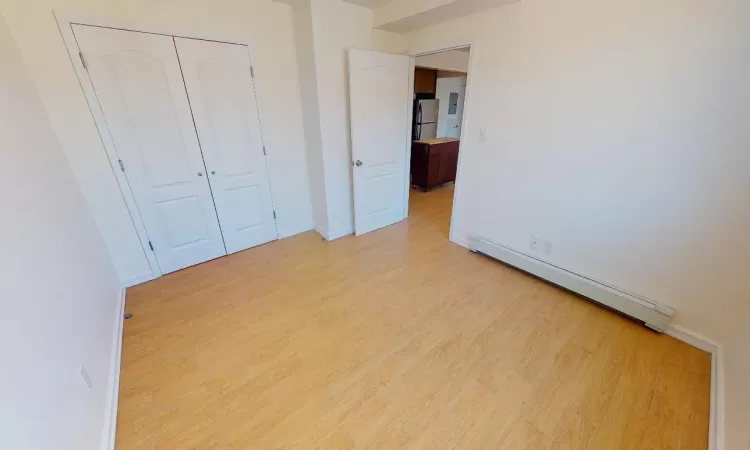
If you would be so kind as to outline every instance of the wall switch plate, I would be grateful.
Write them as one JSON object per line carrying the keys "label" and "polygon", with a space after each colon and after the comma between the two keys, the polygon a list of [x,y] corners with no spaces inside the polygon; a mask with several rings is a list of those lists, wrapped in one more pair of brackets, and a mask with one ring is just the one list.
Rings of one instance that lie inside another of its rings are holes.
{"label": "wall switch plate", "polygon": [[92,382],[90,377],[87,371],[84,366],[80,366],[80,375],[84,383],[89,390],[92,390]]}
{"label": "wall switch plate", "polygon": [[538,237],[536,236],[532,236],[531,239],[530,244],[530,248],[533,250],[540,250],[540,244],[542,240]]}
{"label": "wall switch plate", "polygon": [[481,142],[485,142],[486,140],[486,136],[487,132],[486,128],[480,128],[479,133],[479,141]]}
{"label": "wall switch plate", "polygon": [[549,242],[544,240],[543,251],[546,254],[551,254],[552,252],[552,244]]}

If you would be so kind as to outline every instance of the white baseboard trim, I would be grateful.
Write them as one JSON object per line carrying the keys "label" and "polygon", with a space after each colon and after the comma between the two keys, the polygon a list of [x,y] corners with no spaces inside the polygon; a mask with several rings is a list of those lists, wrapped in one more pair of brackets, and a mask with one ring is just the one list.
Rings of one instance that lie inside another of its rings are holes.
{"label": "white baseboard trim", "polygon": [[139,276],[124,280],[121,282],[123,289],[147,282],[157,278],[158,276],[152,272]]}
{"label": "white baseboard trim", "polygon": [[[161,276],[153,272],[151,272],[120,281],[123,288],[127,288],[153,280]],[[315,229],[319,233],[325,237],[326,235],[314,228],[312,224],[306,224],[298,228],[284,231],[283,233],[279,233],[278,240],[283,239]]]}
{"label": "white baseboard trim", "polygon": [[679,326],[670,325],[665,331],[666,334],[712,355],[711,369],[710,405],[709,426],[709,450],[725,450],[725,428],[724,413],[725,407],[724,384],[724,359],[722,346],[716,342],[701,335]]}
{"label": "white baseboard trim", "polygon": [[449,237],[449,240],[454,243],[463,247],[470,249],[469,243],[468,240],[464,239],[453,233],[451,233]]}
{"label": "white baseboard trim", "polygon": [[710,339],[686,329],[678,325],[670,325],[665,331],[664,333],[679,340],[713,355],[718,351],[719,344]]}
{"label": "white baseboard trim", "polygon": [[325,232],[315,227],[315,231],[321,235],[326,241],[331,241],[350,235],[354,232],[350,230],[335,232],[336,233]]}
{"label": "white baseboard trim", "polygon": [[329,240],[327,232],[317,227],[315,227],[314,230],[315,231],[319,234],[320,234],[323,239],[327,241]]}
{"label": "white baseboard trim", "polygon": [[126,288],[122,288],[118,301],[117,314],[113,335],[110,366],[107,407],[104,414],[106,414],[101,446],[102,450],[115,450],[115,438],[117,417],[122,348],[126,292]]}
{"label": "white baseboard trim", "polygon": [[311,231],[315,229],[312,223],[308,223],[294,228],[283,230],[279,230],[278,239],[283,239],[297,235],[306,232]]}
{"label": "white baseboard trim", "polygon": [[330,241],[334,240],[351,235],[354,233],[352,230],[348,230],[344,231],[339,231],[335,233],[330,233],[328,239]]}

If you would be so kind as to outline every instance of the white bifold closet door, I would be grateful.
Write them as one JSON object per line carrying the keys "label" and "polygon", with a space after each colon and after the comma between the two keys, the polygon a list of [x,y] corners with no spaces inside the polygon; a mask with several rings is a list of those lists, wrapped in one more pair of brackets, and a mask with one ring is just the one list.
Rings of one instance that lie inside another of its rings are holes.
{"label": "white bifold closet door", "polygon": [[206,166],[208,170],[213,196],[227,251],[231,253],[261,244],[276,239],[277,235],[257,107],[248,50],[247,46],[183,38],[174,38]]}
{"label": "white bifold closet door", "polygon": [[[274,239],[276,234],[249,67],[249,58],[246,47],[232,44],[212,43],[197,56],[190,45],[185,45],[179,58],[174,37],[169,36],[73,24],[74,35],[86,64],[97,102],[106,123],[100,130],[104,143],[117,153],[138,209],[130,213],[143,221],[162,273],[171,272]],[[244,49],[244,65],[226,56],[236,48]],[[259,173],[262,180],[247,180],[246,173]],[[199,112],[192,116],[190,100],[194,101]],[[180,67],[180,57],[185,58],[185,68]],[[193,40],[181,40],[181,45]]]}
{"label": "white bifold closet door", "polygon": [[124,166],[127,179],[162,272],[167,273],[226,254],[221,232],[192,118],[172,37],[88,26],[73,25],[75,37],[87,64],[88,73],[108,128],[100,131],[105,140],[108,136]]}

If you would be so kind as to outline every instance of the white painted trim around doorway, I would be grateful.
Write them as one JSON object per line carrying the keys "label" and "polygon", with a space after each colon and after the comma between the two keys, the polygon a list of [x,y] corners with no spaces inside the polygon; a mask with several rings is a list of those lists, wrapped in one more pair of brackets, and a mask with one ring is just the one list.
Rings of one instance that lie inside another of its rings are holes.
{"label": "white painted trim around doorway", "polygon": [[[466,88],[464,96],[463,114],[461,122],[461,136],[459,144],[459,153],[457,167],[456,178],[454,184],[454,188],[449,236],[449,240],[457,244],[468,248],[468,242],[458,237],[454,229],[454,220],[459,202],[462,183],[459,182],[462,178],[461,173],[462,162],[465,158],[465,134],[468,129],[467,126],[471,110],[469,101],[474,70],[476,60],[477,47],[473,39],[466,39],[464,40],[457,40],[447,41],[439,45],[427,47],[418,47],[408,53],[413,59],[416,57],[453,50],[461,48],[470,47],[469,52],[469,63],[467,71],[467,77]],[[414,72],[412,64],[412,78]]]}
{"label": "white painted trim around doorway", "polygon": [[724,417],[725,405],[724,360],[723,349],[720,344],[699,334],[678,326],[671,325],[665,330],[665,334],[706,352],[711,355],[710,409],[709,418],[709,450],[725,450],[725,421]]}
{"label": "white painted trim around doorway", "polygon": [[108,385],[107,389],[107,406],[104,412],[105,414],[104,426],[102,433],[101,450],[115,450],[115,442],[120,379],[125,308],[126,293],[126,289],[122,287],[120,294],[116,310],[115,325],[111,347],[111,356]]}
{"label": "white painted trim around doorway", "polygon": [[[53,13],[69,57],[96,128],[100,141],[110,163],[110,167],[128,211],[133,225],[141,245],[141,249],[148,262],[150,271],[138,275],[128,279],[120,280],[123,287],[128,287],[160,277],[163,273],[154,254],[150,249],[148,234],[138,209],[136,201],[127,179],[120,169],[118,155],[110,136],[107,132],[107,126],[92,83],[80,57],[80,51],[72,28],[74,24],[152,34],[158,34],[173,37],[181,37],[247,46],[251,62],[255,53],[253,43],[244,35],[223,31],[215,32],[197,31],[192,29],[151,23],[147,20],[125,20],[104,16],[73,12],[68,12],[55,9]],[[280,233],[276,222],[278,238],[288,237],[312,229],[312,224],[306,224]],[[256,106],[262,127],[263,119],[261,99],[256,97]],[[256,77],[252,80],[257,92],[260,81]],[[273,203],[273,188],[269,180]]]}
{"label": "white painted trim around doorway", "polygon": [[123,288],[127,288],[150,281],[160,276],[153,273],[148,273],[141,276],[130,278],[125,280],[121,283]]}
{"label": "white painted trim around doorway", "polygon": [[407,154],[405,162],[405,179],[404,204],[403,219],[405,220],[409,214],[409,199],[411,187],[411,155],[413,127],[412,127],[414,99],[415,56],[411,55],[409,63],[409,74],[408,89],[409,101],[407,104],[407,120],[409,124],[406,136],[406,150]]}
{"label": "white painted trim around doorway", "polygon": [[87,104],[88,109],[95,124],[100,141],[110,163],[110,168],[115,178],[141,244],[141,248],[148,262],[151,272],[142,275],[134,279],[120,281],[126,287],[131,286],[138,283],[140,279],[146,280],[156,278],[163,274],[154,254],[150,249],[148,244],[150,240],[142,219],[139,213],[136,201],[127,179],[119,167],[119,159],[110,136],[105,131],[107,127],[103,113],[98,106],[98,100],[92,83],[80,57],[80,51],[72,28],[72,24],[83,24],[87,25],[114,28],[110,22],[71,14],[61,14],[55,11],[55,17],[72,65],[77,77]]}

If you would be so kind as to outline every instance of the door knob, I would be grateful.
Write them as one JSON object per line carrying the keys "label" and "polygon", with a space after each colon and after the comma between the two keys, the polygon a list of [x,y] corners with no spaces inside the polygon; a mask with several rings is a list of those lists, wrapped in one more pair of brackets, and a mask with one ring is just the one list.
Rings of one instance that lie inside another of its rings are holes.
{"label": "door knob", "polygon": [[217,173],[215,171],[211,171],[211,174],[214,175]]}
{"label": "door knob", "polygon": [[363,165],[362,161],[361,160],[357,160],[355,163],[356,166],[359,167]]}
{"label": "door knob", "polygon": [[203,172],[198,172],[197,175],[199,176],[203,176]]}

